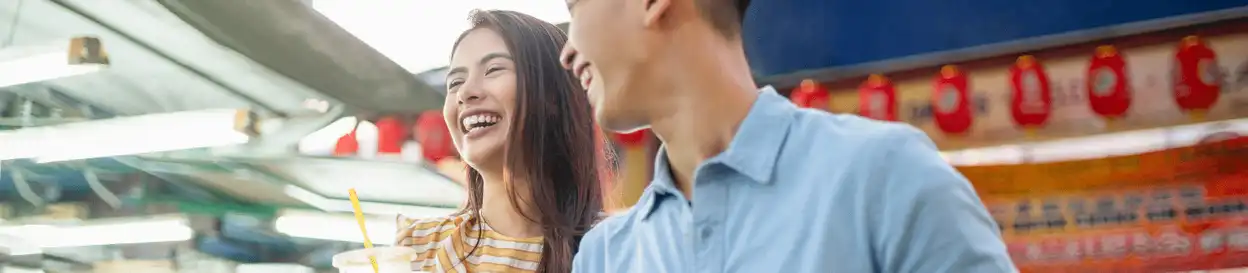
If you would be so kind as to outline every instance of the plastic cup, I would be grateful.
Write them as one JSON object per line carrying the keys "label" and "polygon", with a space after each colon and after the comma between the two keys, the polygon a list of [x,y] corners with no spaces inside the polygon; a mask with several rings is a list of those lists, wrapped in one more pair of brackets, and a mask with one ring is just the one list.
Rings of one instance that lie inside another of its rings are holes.
{"label": "plastic cup", "polygon": [[378,273],[413,273],[411,266],[411,260],[415,254],[415,250],[407,247],[373,247],[375,248],[360,249],[348,251],[337,254],[332,257],[332,265],[339,270],[340,273],[374,273],[373,268],[369,261],[370,256],[375,257],[378,265]]}

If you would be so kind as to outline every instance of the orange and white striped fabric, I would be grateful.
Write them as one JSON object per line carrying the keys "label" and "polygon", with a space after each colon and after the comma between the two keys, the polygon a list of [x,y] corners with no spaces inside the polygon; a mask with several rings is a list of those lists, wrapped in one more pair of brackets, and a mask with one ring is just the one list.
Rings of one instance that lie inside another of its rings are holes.
{"label": "orange and white striped fabric", "polygon": [[417,254],[412,258],[412,270],[417,271],[459,273],[476,272],[536,272],[544,243],[542,237],[522,238],[514,238],[497,233],[482,221],[474,220],[468,213],[423,219],[412,219],[399,215],[397,221],[399,229],[394,245],[414,248]]}

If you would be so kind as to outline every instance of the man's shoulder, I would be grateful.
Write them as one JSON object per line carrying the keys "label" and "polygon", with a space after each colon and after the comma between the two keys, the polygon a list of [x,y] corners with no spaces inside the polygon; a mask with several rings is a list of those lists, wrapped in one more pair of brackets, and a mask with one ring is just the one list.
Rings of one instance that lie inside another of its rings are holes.
{"label": "man's shoulder", "polygon": [[609,244],[610,241],[621,237],[630,230],[633,222],[632,220],[637,213],[639,206],[633,206],[625,211],[610,213],[587,232],[583,238],[581,244],[581,249],[585,251],[587,247],[592,248],[602,248]]}
{"label": "man's shoulder", "polygon": [[827,145],[838,145],[875,150],[892,146],[900,142],[909,141],[918,139],[930,141],[926,134],[919,129],[907,123],[874,120],[851,114],[836,114],[814,109],[802,109],[795,112],[793,129],[789,134],[790,141],[804,142],[815,146],[805,146],[812,147]]}
{"label": "man's shoulder", "polygon": [[623,241],[628,238],[631,231],[633,220],[638,210],[636,205],[628,210],[613,214],[599,222],[582,237],[577,254],[575,255],[573,272],[616,272],[616,270],[604,270],[620,265],[622,259],[628,259],[626,255],[622,255],[618,253],[628,253],[632,251],[620,248],[634,245]]}

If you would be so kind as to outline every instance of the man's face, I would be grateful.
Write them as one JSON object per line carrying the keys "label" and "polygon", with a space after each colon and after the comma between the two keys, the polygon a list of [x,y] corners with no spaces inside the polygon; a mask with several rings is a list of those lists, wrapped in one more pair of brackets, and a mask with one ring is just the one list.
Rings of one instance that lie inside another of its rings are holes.
{"label": "man's face", "polygon": [[649,125],[647,109],[658,97],[652,83],[655,79],[649,75],[661,75],[650,64],[650,48],[657,36],[650,33],[645,23],[646,9],[647,0],[567,0],[571,15],[569,30],[569,41],[562,57],[564,62],[580,79],[595,110],[595,118],[602,127],[615,131],[628,131]]}

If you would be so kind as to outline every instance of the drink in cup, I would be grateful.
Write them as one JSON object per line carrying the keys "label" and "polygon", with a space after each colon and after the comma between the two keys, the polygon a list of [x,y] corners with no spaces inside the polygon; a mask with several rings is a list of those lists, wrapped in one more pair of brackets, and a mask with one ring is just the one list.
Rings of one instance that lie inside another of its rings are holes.
{"label": "drink in cup", "polygon": [[414,273],[411,267],[411,261],[415,253],[414,249],[406,247],[376,247],[372,248],[358,249],[337,254],[332,257],[332,265],[339,270],[340,273],[374,273],[373,268],[369,260],[370,256],[375,258],[378,266],[378,273]]}

